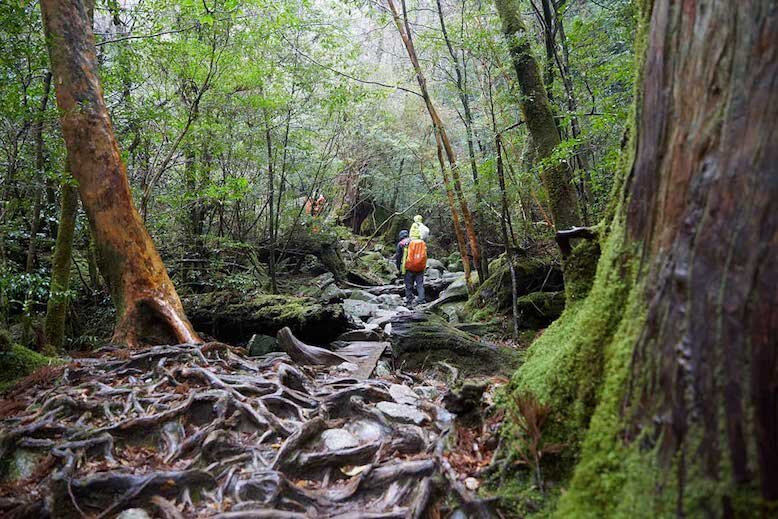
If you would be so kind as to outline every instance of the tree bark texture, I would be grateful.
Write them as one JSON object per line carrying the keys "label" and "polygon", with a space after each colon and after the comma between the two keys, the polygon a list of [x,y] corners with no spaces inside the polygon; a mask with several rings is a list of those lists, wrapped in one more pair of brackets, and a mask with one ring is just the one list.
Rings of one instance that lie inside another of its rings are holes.
{"label": "tree bark texture", "polygon": [[[502,22],[503,32],[506,39],[517,76],[520,92],[520,107],[528,128],[536,147],[538,160],[552,156],[555,147],[560,143],[560,137],[547,96],[539,66],[532,52],[529,37],[520,13],[520,5],[518,0],[494,0]],[[555,227],[560,230],[580,225],[581,221],[575,191],[569,169],[565,163],[543,166],[540,177],[548,196],[550,208]]]}
{"label": "tree bark texture", "polygon": [[79,186],[80,196],[95,238],[101,270],[110,288],[118,316],[113,340],[133,346],[154,343],[187,343],[200,341],[185,316],[178,296],[159,255],[134,206],[126,173],[113,131],[97,74],[97,62],[94,39],[85,4],[81,1],[43,0],[41,6],[47,37],[58,106],[71,171]]}
{"label": "tree bark texture", "polygon": [[56,351],[62,350],[64,343],[64,335],[68,303],[68,293],[70,286],[70,279],[73,239],[78,207],[78,190],[76,186],[63,182],[62,187],[60,216],[54,252],[52,259],[50,291],[44,325],[44,331],[47,346]]}
{"label": "tree bark texture", "polygon": [[631,174],[626,218],[629,236],[644,245],[648,309],[645,327],[634,349],[631,390],[624,401],[634,427],[648,426],[653,419],[662,435],[661,460],[679,459],[679,483],[694,475],[715,481],[732,481],[734,490],[758,481],[764,500],[778,501],[778,210],[778,102],[778,10],[772,0],[752,0],[741,2],[655,0],[653,9],[644,70],[645,78],[635,162]]}
{"label": "tree bark texture", "polygon": [[[772,0],[749,0],[745,2],[644,0],[638,39],[639,61],[635,116],[625,154],[625,171],[618,179],[619,193],[601,228],[607,233],[589,298],[570,309],[535,342],[517,377],[535,372],[540,383],[526,379],[525,388],[544,395],[574,394],[574,404],[557,401],[556,413],[572,413],[565,408],[592,410],[576,427],[587,428],[575,474],[559,504],[559,516],[769,517],[778,507],[778,241],[778,173],[778,10]],[[567,344],[571,353],[555,357],[552,370],[570,369],[579,374],[549,382],[540,366]]]}

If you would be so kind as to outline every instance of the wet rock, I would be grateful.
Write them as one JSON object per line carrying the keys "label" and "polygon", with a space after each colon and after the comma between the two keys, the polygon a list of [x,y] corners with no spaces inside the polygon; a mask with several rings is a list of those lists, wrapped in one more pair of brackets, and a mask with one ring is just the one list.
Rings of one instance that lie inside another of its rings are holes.
{"label": "wet rock", "polygon": [[285,327],[291,328],[295,335],[305,340],[320,344],[329,342],[348,329],[348,320],[341,304],[321,304],[312,299],[285,295],[273,295],[254,292],[249,293],[225,290],[190,296],[183,300],[189,318],[196,330],[204,332],[222,341],[230,343],[245,343],[254,333],[272,336]]}
{"label": "wet rock", "polygon": [[350,421],[345,426],[359,441],[367,443],[384,439],[386,431],[382,425],[372,420],[363,420],[359,419]]}
{"label": "wet rock", "polygon": [[347,299],[343,301],[343,306],[344,312],[348,315],[357,317],[361,319],[369,318],[376,315],[376,314],[380,309],[377,304],[370,303],[356,299]]}
{"label": "wet rock", "polygon": [[426,272],[425,273],[425,278],[430,278],[428,279],[432,281],[435,280],[442,278],[442,274],[440,270],[432,268],[428,268]]}
{"label": "wet rock", "polygon": [[431,386],[418,386],[414,388],[415,393],[422,398],[433,401],[439,396],[439,391],[435,387]]}
{"label": "wet rock", "polygon": [[335,450],[344,449],[359,446],[359,440],[352,433],[345,429],[339,428],[337,429],[329,429],[322,432],[321,437],[328,450]]}
{"label": "wet rock", "polygon": [[427,415],[414,406],[389,402],[379,402],[376,406],[382,413],[390,419],[404,423],[411,423],[416,425],[420,425],[430,419]]}
{"label": "wet rock", "polygon": [[435,269],[442,272],[442,271],[446,270],[444,263],[436,259],[430,258],[428,258],[427,263],[427,268],[430,269]]}
{"label": "wet rock", "polygon": [[400,384],[392,384],[389,389],[389,393],[396,402],[402,404],[414,405],[419,401],[419,397],[410,387]]}
{"label": "wet rock", "polygon": [[352,299],[367,302],[375,302],[375,296],[369,293],[364,290],[358,289],[353,289],[348,299]]}
{"label": "wet rock", "polygon": [[272,352],[281,351],[281,349],[275,337],[258,334],[254,334],[248,342],[247,347],[249,356],[261,356]]}

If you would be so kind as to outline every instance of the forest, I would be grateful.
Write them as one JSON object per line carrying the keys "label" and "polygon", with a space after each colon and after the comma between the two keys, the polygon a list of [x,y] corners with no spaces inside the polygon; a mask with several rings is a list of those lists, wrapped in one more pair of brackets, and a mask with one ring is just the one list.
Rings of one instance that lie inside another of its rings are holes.
{"label": "forest", "polygon": [[646,517],[778,517],[778,48],[778,3],[770,0],[1,0],[0,5],[0,517],[133,519]]}

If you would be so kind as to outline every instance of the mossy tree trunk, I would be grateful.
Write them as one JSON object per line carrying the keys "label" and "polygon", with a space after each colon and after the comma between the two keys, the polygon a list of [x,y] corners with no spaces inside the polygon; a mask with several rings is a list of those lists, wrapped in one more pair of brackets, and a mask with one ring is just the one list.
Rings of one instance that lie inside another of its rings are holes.
{"label": "mossy tree trunk", "polygon": [[86,6],[83,1],[61,2],[57,0],[43,0],[41,5],[62,128],[71,172],[79,185],[80,196],[94,235],[101,271],[110,288],[112,298],[117,310],[117,323],[114,334],[114,341],[133,346],[154,343],[178,343],[199,341],[185,315],[178,296],[159,255],[134,206],[126,173],[115,138],[97,74],[97,62],[94,38]]}
{"label": "mossy tree trunk", "polygon": [[768,516],[778,508],[778,295],[778,179],[776,175],[778,122],[778,15],[772,0],[753,0],[745,2],[645,0],[637,47],[641,61],[636,90],[635,116],[617,196],[601,229],[603,252],[589,297],[572,305],[531,347],[526,362],[514,377],[516,391],[537,393],[568,420],[569,432],[583,431],[582,452],[569,488],[560,501],[558,515],[571,517],[676,515],[694,517]]}
{"label": "mossy tree trunk", "polygon": [[68,183],[62,183],[60,218],[54,252],[52,259],[50,292],[44,326],[45,337],[47,346],[55,351],[61,350],[64,343],[64,334],[68,303],[68,293],[70,286],[70,277],[73,239],[78,207],[78,190],[76,186]]}
{"label": "mossy tree trunk", "polygon": [[[538,63],[532,52],[529,36],[520,14],[520,4],[518,0],[494,0],[502,22],[503,32],[506,39],[517,76],[520,92],[520,107],[528,128],[536,147],[538,161],[549,158],[560,141],[559,131],[555,123]],[[568,166],[562,162],[543,166],[541,172],[541,179],[548,196],[550,208],[555,227],[560,230],[580,225],[581,221],[575,190]]]}

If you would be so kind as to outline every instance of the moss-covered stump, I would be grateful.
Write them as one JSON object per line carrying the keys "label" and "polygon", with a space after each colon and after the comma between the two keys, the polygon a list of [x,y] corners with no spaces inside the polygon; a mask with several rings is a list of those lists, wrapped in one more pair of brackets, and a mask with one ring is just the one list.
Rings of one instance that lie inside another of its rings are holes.
{"label": "moss-covered stump", "polygon": [[565,293],[561,291],[557,292],[536,292],[523,296],[517,300],[517,306],[520,317],[519,323],[521,328],[535,330],[547,327],[561,315],[565,306]]}
{"label": "moss-covered stump", "polygon": [[509,372],[516,366],[515,357],[512,351],[484,342],[477,337],[448,324],[438,316],[421,312],[398,316],[391,321],[391,332],[390,339],[395,360],[407,369],[414,370],[432,366],[436,361],[443,361],[459,368],[464,376],[490,375]]}
{"label": "moss-covered stump", "polygon": [[348,329],[348,322],[341,304],[321,304],[310,298],[256,293],[244,294],[231,291],[219,291],[187,297],[184,302],[187,314],[197,330],[205,332],[225,342],[244,343],[254,334],[274,336],[281,329],[288,326],[295,335],[308,342],[319,344],[328,343]]}
{"label": "moss-covered stump", "polygon": [[9,339],[6,334],[1,334],[0,339],[2,342],[0,350],[0,392],[7,390],[18,380],[29,375],[39,368],[52,364],[56,360],[28,349],[22,346],[11,344],[5,340]]}
{"label": "moss-covered stump", "polygon": [[[490,276],[480,287],[474,296],[470,298],[464,309],[465,315],[476,320],[486,309],[488,314],[502,313],[509,312],[512,306],[512,283],[510,270],[504,255],[490,262]],[[563,290],[564,284],[561,267],[551,259],[533,258],[514,259],[514,269],[516,274],[517,296],[521,297],[538,292],[548,292],[555,293]]]}
{"label": "moss-covered stump", "polygon": [[598,240],[584,240],[575,247],[570,254],[564,261],[564,270],[565,292],[566,298],[569,304],[585,299],[591,289],[596,273],[597,265],[601,252],[600,245]]}

